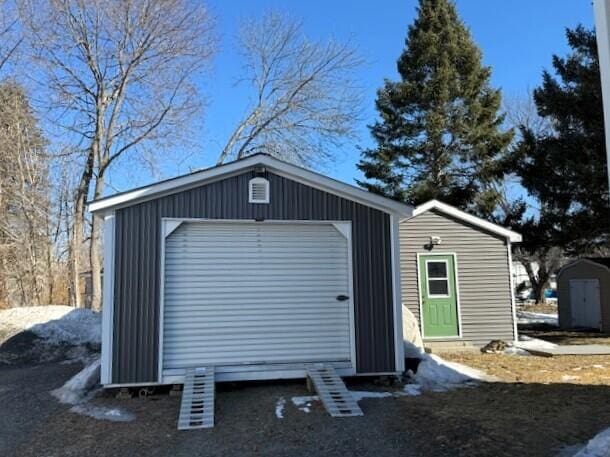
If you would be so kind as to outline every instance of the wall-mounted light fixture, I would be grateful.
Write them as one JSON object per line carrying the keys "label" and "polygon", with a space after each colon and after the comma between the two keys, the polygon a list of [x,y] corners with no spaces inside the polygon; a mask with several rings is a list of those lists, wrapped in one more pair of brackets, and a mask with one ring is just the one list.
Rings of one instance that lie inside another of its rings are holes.
{"label": "wall-mounted light fixture", "polygon": [[430,236],[430,245],[440,245],[442,242],[442,240],[440,236]]}

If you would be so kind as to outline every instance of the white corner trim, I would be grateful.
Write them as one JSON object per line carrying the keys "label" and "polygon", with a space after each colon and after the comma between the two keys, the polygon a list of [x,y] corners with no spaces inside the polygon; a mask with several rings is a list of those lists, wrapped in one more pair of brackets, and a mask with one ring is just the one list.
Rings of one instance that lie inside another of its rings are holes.
{"label": "white corner trim", "polygon": [[512,242],[521,242],[522,238],[521,234],[492,223],[483,219],[470,214],[437,200],[431,200],[417,207],[413,211],[413,217],[433,209],[439,210],[444,213],[496,234],[503,236]]}
{"label": "white corner trim", "polygon": [[181,225],[183,221],[182,220],[170,219],[164,219],[163,222],[163,237],[166,238],[172,233]]}
{"label": "white corner trim", "polygon": [[333,222],[332,224],[335,229],[343,236],[348,240],[352,239],[351,238],[351,221],[346,221],[344,222]]}
{"label": "white corner trim", "polygon": [[114,292],[114,271],[115,251],[114,247],[115,243],[115,215],[112,211],[104,216],[103,231],[103,257],[104,272],[102,301],[102,327],[101,350],[101,368],[100,379],[102,385],[112,384],[112,355],[113,333],[113,314]]}
{"label": "white corner trim", "polygon": [[607,160],[608,178],[610,185],[610,3],[606,0],[593,0],[594,6],[595,25],[598,53],[602,93],[603,108],[604,116],[605,136]]}
{"label": "white corner trim", "polygon": [[509,271],[509,279],[510,291],[511,305],[513,324],[513,330],[514,342],[518,341],[518,330],[516,310],[515,295],[514,276],[512,254],[512,246],[510,240],[507,240],[508,261]]}
{"label": "white corner trim", "polygon": [[395,370],[401,373],[405,371],[404,340],[402,321],[401,279],[400,270],[400,259],[399,218],[394,215],[390,215],[391,256],[392,272],[393,308],[394,331],[395,349]]}
{"label": "white corner trim", "polygon": [[413,208],[408,205],[380,196],[359,188],[271,157],[266,155],[259,154],[223,165],[164,181],[137,189],[90,202],[87,207],[89,212],[95,212],[110,208],[131,204],[137,201],[144,201],[177,191],[200,185],[206,182],[233,174],[257,166],[263,166],[272,172],[315,188],[391,213],[397,213],[405,217],[411,216]]}

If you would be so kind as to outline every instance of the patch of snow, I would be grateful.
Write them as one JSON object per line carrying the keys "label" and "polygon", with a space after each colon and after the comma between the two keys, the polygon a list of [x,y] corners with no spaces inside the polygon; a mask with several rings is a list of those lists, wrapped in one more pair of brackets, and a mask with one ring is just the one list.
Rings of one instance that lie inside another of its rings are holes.
{"label": "patch of snow", "polygon": [[[479,381],[493,381],[496,379],[481,371],[459,363],[446,361],[437,355],[433,354],[428,354],[420,348],[410,345],[409,349],[412,354],[417,354],[417,357],[421,359],[416,373],[411,376],[423,390],[442,391],[474,382]],[[409,344],[405,341],[405,348]]]}
{"label": "patch of snow", "polygon": [[123,422],[133,420],[135,416],[118,408],[109,408],[92,405],[88,403],[96,394],[95,387],[98,385],[100,377],[100,359],[97,358],[69,380],[61,387],[52,391],[51,394],[58,399],[61,403],[74,405],[69,411],[102,420],[119,421]]}
{"label": "patch of snow", "polygon": [[595,364],[591,366],[594,368],[599,369],[603,369],[606,367],[603,365],[599,364]]}
{"label": "patch of snow", "polygon": [[279,419],[283,419],[284,417],[283,413],[286,402],[286,400],[282,397],[281,397],[277,400],[276,404],[275,413],[277,418]]}
{"label": "patch of snow", "polygon": [[[394,396],[393,392],[366,391],[350,391],[351,394],[355,401],[357,402],[363,399],[370,398],[385,398]],[[397,392],[400,393],[402,392]]]}
{"label": "patch of snow", "polygon": [[416,396],[421,395],[421,385],[417,384],[406,384],[403,389],[403,392],[407,395],[412,396]]}
{"label": "patch of snow", "polygon": [[59,344],[64,343],[75,345],[92,344],[101,344],[101,318],[99,314],[90,310],[58,305],[50,305],[48,306],[39,306],[12,308],[0,311],[0,322],[4,325],[9,326],[18,331],[29,330],[39,337],[48,340],[46,342]]}
{"label": "patch of snow", "polygon": [[592,439],[588,442],[586,446],[574,455],[574,457],[608,457],[610,454],[610,428],[604,430],[598,434]]}
{"label": "patch of snow", "polygon": [[291,398],[292,403],[301,411],[307,413],[311,412],[311,406],[314,401],[319,401],[319,397],[316,395],[314,396],[296,396]]}
{"label": "patch of snow", "polygon": [[530,349],[534,350],[539,349],[545,350],[546,349],[553,349],[558,347],[558,345],[539,339],[528,337],[524,335],[519,335],[519,341],[515,342],[514,346],[518,348],[525,349],[525,350]]}
{"label": "patch of snow", "polygon": [[562,381],[570,381],[580,379],[580,377],[578,376],[567,375],[563,375],[562,377]]}
{"label": "patch of snow", "polygon": [[135,420],[135,415],[118,408],[109,408],[96,406],[86,403],[74,405],[69,411],[79,414],[88,416],[100,420],[105,420],[117,422],[127,422]]}
{"label": "patch of snow", "polygon": [[528,356],[532,356],[529,352],[524,349],[519,348],[517,347],[511,346],[506,348],[503,352],[505,354],[511,355]]}
{"label": "patch of snow", "polygon": [[558,326],[558,313],[540,313],[521,311],[517,311],[517,320],[518,324],[545,324],[553,326]]}
{"label": "patch of snow", "polygon": [[82,402],[87,399],[87,394],[98,384],[100,377],[100,359],[98,358],[70,379],[61,387],[51,392],[61,403],[71,404],[74,405]]}

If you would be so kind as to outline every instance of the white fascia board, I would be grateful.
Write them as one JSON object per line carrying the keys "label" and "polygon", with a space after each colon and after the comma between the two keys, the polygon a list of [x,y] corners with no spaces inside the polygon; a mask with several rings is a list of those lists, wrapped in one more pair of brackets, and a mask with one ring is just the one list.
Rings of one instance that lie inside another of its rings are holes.
{"label": "white fascia board", "polygon": [[242,170],[260,165],[280,175],[318,189],[344,197],[381,210],[390,213],[394,213],[404,217],[411,216],[413,207],[372,193],[356,187],[265,155],[255,155],[248,158],[162,182],[117,195],[90,202],[87,211],[94,212],[147,200],[202,184],[209,180],[217,179],[229,175],[233,175]]}
{"label": "white fascia board", "polygon": [[413,211],[413,217],[433,209],[439,210],[444,213],[496,234],[500,235],[508,239],[509,241],[517,243],[522,241],[522,236],[518,233],[467,213],[454,207],[436,200],[431,200],[417,207]]}
{"label": "white fascia board", "polygon": [[608,176],[609,184],[610,182],[610,0],[594,0],[594,5],[595,25],[598,53],[601,81],[605,130]]}

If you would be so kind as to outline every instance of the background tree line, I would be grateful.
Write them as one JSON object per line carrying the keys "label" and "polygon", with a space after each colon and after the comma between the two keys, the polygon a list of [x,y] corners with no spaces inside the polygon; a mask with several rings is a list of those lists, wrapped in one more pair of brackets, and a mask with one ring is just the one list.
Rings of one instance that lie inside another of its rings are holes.
{"label": "background tree line", "polygon": [[[204,116],[204,93],[217,40],[214,20],[203,3],[184,0],[7,0],[0,2],[0,262],[0,306],[67,302],[82,307],[83,272],[91,275],[91,306],[99,309],[101,298],[100,222],[85,213],[86,201],[106,194],[113,175],[148,166],[189,144],[190,135]],[[359,167],[366,178],[359,183],[367,189],[416,205],[434,197],[524,233],[524,241],[513,254],[524,264],[539,299],[550,277],[565,257],[607,251],[610,225],[599,70],[594,32],[580,27],[566,32],[572,53],[552,59],[553,72],[544,72],[542,85],[527,98],[502,104],[500,89],[491,87],[491,68],[482,65],[482,55],[451,0],[420,0],[417,18],[408,30],[404,50],[397,62],[399,81],[386,80],[377,95],[378,119],[370,128],[376,146],[363,151]],[[354,74],[365,62],[348,42],[308,39],[298,21],[283,14],[269,13],[243,21],[236,42],[244,66],[236,83],[248,88],[250,96],[244,99],[243,115],[215,157],[217,164],[262,151],[305,166],[318,167],[332,161],[334,151],[353,142],[363,98]],[[539,271],[531,269],[532,261],[539,263]]]}
{"label": "background tree line", "polygon": [[[184,0],[1,0],[0,47],[0,238],[0,307],[63,302],[83,307],[83,274],[91,278],[90,305],[99,310],[101,303],[100,221],[86,213],[86,203],[105,194],[112,174],[128,173],[128,169],[145,167],[187,145],[191,134],[203,117],[205,83],[210,80],[209,66],[216,49],[215,22],[203,3]],[[326,151],[352,137],[359,112],[359,96],[353,73],[363,62],[348,43],[308,40],[299,22],[286,15],[271,12],[243,21],[236,43],[245,64],[237,82],[248,87],[252,96],[244,101],[244,116],[217,155],[217,164],[262,151],[308,166],[318,165],[332,157]]]}
{"label": "background tree line", "polygon": [[[386,81],[377,96],[378,121],[369,127],[377,146],[363,152],[359,167],[367,178],[361,184],[370,190],[416,205],[435,198],[512,228],[524,234],[524,242],[515,247],[515,256],[526,268],[537,302],[542,301],[551,275],[556,272],[565,258],[610,253],[610,216],[600,75],[595,33],[580,26],[565,33],[572,52],[566,57],[552,56],[553,73],[544,70],[541,87],[534,89],[531,100],[521,100],[502,106],[500,91],[490,85],[491,68],[482,65],[481,54],[450,0],[420,0],[417,20],[409,27],[404,50],[397,63],[400,81]],[[516,182],[523,190],[519,195],[505,190]]]}

